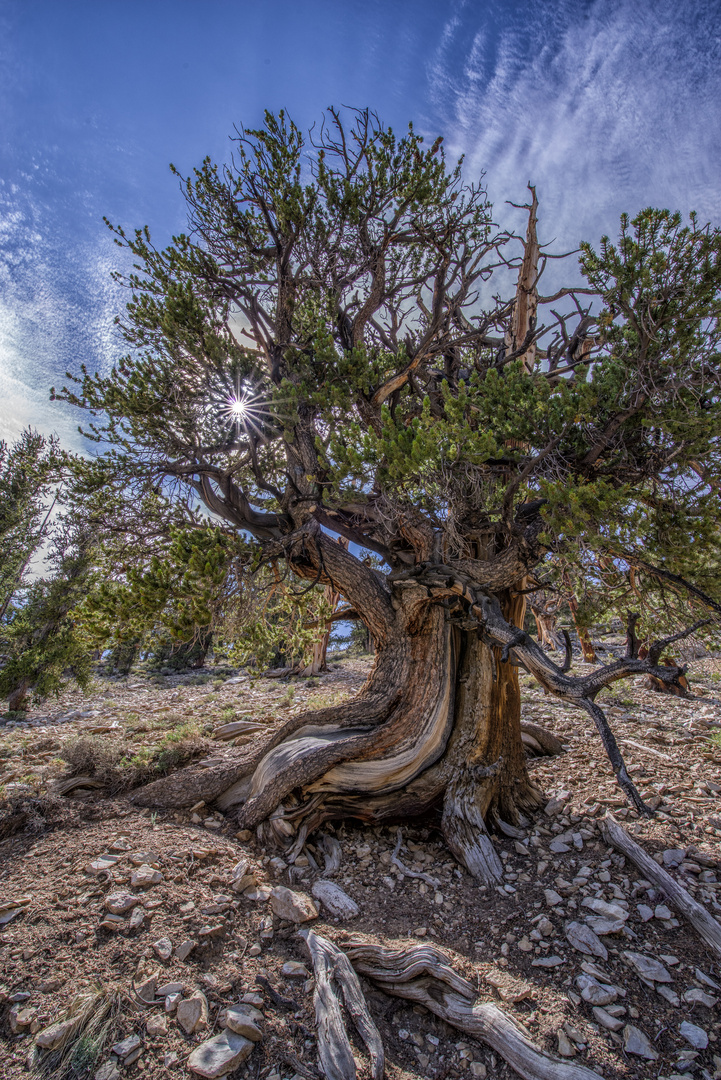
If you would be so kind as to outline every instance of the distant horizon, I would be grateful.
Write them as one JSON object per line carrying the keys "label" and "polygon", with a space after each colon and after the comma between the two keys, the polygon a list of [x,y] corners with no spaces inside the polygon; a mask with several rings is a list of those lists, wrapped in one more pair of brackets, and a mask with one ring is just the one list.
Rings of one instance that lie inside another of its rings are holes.
{"label": "distant horizon", "polygon": [[188,0],[94,4],[87,0],[54,4],[46,0],[7,0],[0,8],[0,387],[0,438],[14,439],[25,426],[58,433],[64,446],[80,449],[79,411],[49,399],[50,385],[62,386],[65,370],[108,371],[126,349],[113,323],[127,299],[110,274],[124,265],[102,216],[131,229],[148,224],[158,245],[186,227],[184,205],[168,163],[188,172],[208,154],[219,162],[228,158],[233,125],[261,126],[264,109],[285,109],[306,130],[329,104],[368,106],[399,133],[411,121],[430,140],[441,134],[449,162],[463,154],[466,180],[483,173],[498,218],[522,226],[521,217],[505,201],[525,202],[529,180],[539,189],[541,239],[560,251],[618,233],[620,214],[656,204],[720,224],[721,3],[632,3],[628,0],[518,0],[504,4],[399,0],[393,5],[274,0],[263,5],[217,0],[202,7]]}

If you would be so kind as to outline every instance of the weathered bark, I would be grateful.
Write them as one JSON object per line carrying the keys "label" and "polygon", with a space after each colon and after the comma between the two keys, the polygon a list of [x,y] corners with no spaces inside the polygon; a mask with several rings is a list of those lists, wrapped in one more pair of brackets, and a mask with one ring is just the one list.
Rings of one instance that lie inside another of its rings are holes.
{"label": "weathered bark", "polygon": [[523,821],[523,812],[533,810],[538,804],[538,795],[532,787],[528,776],[520,723],[520,692],[517,669],[500,659],[500,649],[491,649],[476,637],[468,636],[459,668],[456,721],[446,757],[447,784],[444,797],[443,830],[447,843],[458,859],[476,876],[485,881],[501,880],[501,865],[487,837],[484,822],[493,824],[499,819],[516,826]]}
{"label": "weathered bark", "polygon": [[587,627],[580,625],[578,618],[578,602],[572,593],[568,598],[568,604],[579,639],[585,663],[596,663],[597,659],[594,646]]}
{"label": "weathered bark", "polygon": [[25,711],[28,707],[28,697],[31,685],[29,680],[23,678],[8,696],[8,711]]}
{"label": "weathered bark", "polygon": [[[414,584],[406,583],[399,605],[399,620],[406,632],[379,652],[375,670],[355,706],[378,684],[384,686],[386,711],[375,724],[353,727],[336,715],[328,726],[306,724],[259,761],[239,822],[252,828],[269,818],[277,840],[298,829],[315,827],[326,818],[346,813],[376,822],[396,819],[443,804],[443,829],[452,851],[482,881],[499,880],[501,870],[483,821],[518,823],[539,801],[527,775],[520,723],[520,694],[516,669],[474,633],[451,628],[441,605],[428,605]],[[297,790],[307,809],[285,799]]]}
{"label": "weathered bark", "polygon": [[556,624],[560,603],[554,599],[542,601],[539,599],[530,606],[536,624],[538,640],[542,647],[555,651],[561,651],[563,647],[562,636],[556,628]]}
{"label": "weathered bark", "polygon": [[[510,836],[541,801],[527,774],[520,716],[520,694],[515,662],[522,662],[546,689],[590,714],[601,736],[620,784],[640,812],[648,812],[630,779],[606,717],[594,700],[602,687],[629,674],[651,673],[672,683],[678,673],[657,666],[658,654],[669,642],[652,645],[648,661],[629,658],[579,678],[566,675],[522,629],[525,595],[517,580],[502,591],[486,591],[453,568],[430,561],[388,580],[315,531],[305,532],[295,565],[298,572],[336,584],[376,637],[377,661],[359,696],[343,705],[295,717],[203,774],[198,766],[148,786],[134,797],[146,805],[185,805],[203,798],[226,810],[240,803],[239,825],[257,829],[265,842],[282,844],[291,863],[310,832],[330,818],[353,816],[372,823],[396,821],[442,807],[442,827],[449,845],[461,862],[484,882],[498,881],[501,868],[486,830],[489,824]],[[544,750],[544,740],[527,733]]]}
{"label": "weathered bark", "polygon": [[[539,800],[527,774],[520,722],[520,693],[516,668],[481,640],[477,632],[454,626],[443,603],[430,603],[426,590],[415,582],[399,582],[394,589],[394,619],[379,643],[374,668],[359,696],[344,705],[296,717],[207,771],[196,766],[162,779],[137,792],[134,800],[146,805],[187,805],[210,794],[224,810],[240,803],[239,824],[250,829],[261,826],[267,840],[290,846],[328,818],[351,815],[370,822],[400,820],[436,807],[443,810],[442,826],[452,851],[474,873],[485,881],[499,880],[501,869],[484,823],[517,826]],[[523,598],[506,594],[504,605],[510,618],[522,618]],[[226,785],[218,791],[219,774]]]}
{"label": "weathered bark", "polygon": [[[682,697],[687,696],[690,690],[684,667],[677,680],[677,684],[668,684],[656,676],[650,674],[645,681],[646,688],[659,693],[664,693]],[[667,656],[659,660],[660,664],[672,669],[678,669],[678,666],[673,658]],[[645,644],[638,649],[638,655],[641,660],[648,656],[649,650]]]}
{"label": "weathered bark", "polygon": [[395,950],[360,941],[353,941],[345,945],[346,952],[355,970],[371,980],[387,994],[416,1002],[465,1034],[480,1039],[494,1049],[524,1080],[599,1080],[599,1074],[577,1063],[560,1060],[534,1044],[525,1030],[493,1002],[477,1002],[477,989],[454,971],[447,956],[430,946],[416,946]]}
{"label": "weathered bark", "polygon": [[382,1080],[385,1070],[385,1057],[381,1036],[370,1014],[357,976],[347,957],[333,943],[310,930],[300,930],[299,934],[305,941],[312,959],[315,977],[314,1002],[318,1040],[318,1055],[322,1071],[327,1080],[355,1080],[357,1073],[353,1052],[345,1027],[339,998],[341,994],[347,1010],[367,1048],[371,1062],[371,1075],[374,1080]]}

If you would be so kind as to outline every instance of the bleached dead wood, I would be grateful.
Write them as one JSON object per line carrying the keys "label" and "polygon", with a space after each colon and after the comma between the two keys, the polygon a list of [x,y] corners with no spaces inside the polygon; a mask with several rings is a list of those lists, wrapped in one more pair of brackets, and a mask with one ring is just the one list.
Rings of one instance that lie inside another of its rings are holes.
{"label": "bleached dead wood", "polygon": [[348,957],[356,970],[370,979],[387,993],[422,1004],[430,1011],[466,1034],[486,1042],[525,1080],[598,1080],[599,1075],[584,1066],[561,1060],[537,1047],[519,1025],[493,1003],[473,1003],[477,996],[476,988],[454,972],[446,956],[430,946],[418,946],[397,950],[360,942],[351,942],[345,947]]}
{"label": "bleached dead wood", "polygon": [[488,767],[478,766],[459,769],[449,782],[444,795],[442,822],[442,830],[448,846],[456,857],[474,877],[486,884],[496,884],[503,880],[502,864],[488,833],[477,795],[479,782],[483,778],[491,777],[500,766],[500,761]]}
{"label": "bleached dead wood", "polygon": [[54,794],[65,796],[80,788],[89,789],[100,789],[105,787],[106,785],[102,780],[88,776],[77,776],[60,780],[54,786]]}
{"label": "bleached dead wood", "polygon": [[402,831],[399,827],[397,831],[397,839],[395,847],[391,857],[391,861],[401,872],[405,876],[422,880],[426,883],[435,888],[439,887],[440,881],[423,872],[413,871],[409,869],[402,863],[398,857],[403,842]]}
{"label": "bleached dead wood", "polygon": [[253,735],[258,732],[268,730],[268,725],[252,721],[238,720],[224,724],[213,730],[213,738],[222,741],[230,741],[240,736]]}
{"label": "bleached dead wood", "polygon": [[325,863],[325,867],[322,876],[329,877],[336,873],[340,867],[342,860],[342,847],[337,839],[325,833],[317,836],[316,842],[319,849],[323,854]]}
{"label": "bleached dead wood", "polygon": [[544,755],[553,756],[564,754],[563,743],[549,730],[530,721],[522,720],[521,725],[522,739],[525,744],[535,750],[538,746],[537,752]]}
{"label": "bleached dead wood", "polygon": [[603,835],[606,841],[631,860],[648,880],[661,889],[676,909],[690,924],[718,957],[721,957],[721,924],[700,904],[665,870],[654,861],[630,836],[627,832],[608,812],[600,822]]}
{"label": "bleached dead wood", "polygon": [[327,1080],[356,1080],[356,1065],[346,1030],[336,987],[340,989],[346,1008],[370,1054],[372,1080],[382,1080],[385,1068],[384,1050],[380,1034],[370,1014],[357,976],[347,957],[332,942],[305,928],[298,933],[305,941],[312,959],[315,978],[314,1002],[316,1018],[320,1068]]}

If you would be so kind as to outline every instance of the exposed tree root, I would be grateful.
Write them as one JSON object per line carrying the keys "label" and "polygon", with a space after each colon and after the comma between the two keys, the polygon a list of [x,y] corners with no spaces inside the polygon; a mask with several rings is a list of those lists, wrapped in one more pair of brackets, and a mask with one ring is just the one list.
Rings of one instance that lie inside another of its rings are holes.
{"label": "exposed tree root", "polygon": [[427,884],[434,888],[438,888],[440,884],[438,880],[421,871],[413,871],[407,868],[400,860],[398,856],[401,849],[403,837],[400,827],[397,833],[397,841],[393,852],[391,856],[391,861],[399,870],[404,876],[422,880]]}
{"label": "exposed tree root", "polygon": [[633,862],[647,879],[660,888],[682,916],[704,940],[717,957],[721,958],[721,924],[700,904],[669,874],[651,858],[643,850],[608,812],[600,823],[605,840],[615,847]]}
{"label": "exposed tree root", "polygon": [[333,943],[309,930],[300,930],[299,935],[304,938],[312,959],[315,977],[314,1002],[316,1017],[319,1061],[326,1080],[355,1080],[357,1074],[355,1061],[345,1026],[338,993],[342,994],[344,1003],[370,1055],[372,1080],[382,1080],[385,1069],[384,1051],[381,1036],[371,1016],[356,974],[347,957]]}
{"label": "exposed tree root", "polygon": [[482,774],[492,776],[498,769],[498,765],[485,768],[479,766],[461,769],[450,781],[446,790],[443,809],[442,828],[446,842],[457,859],[477,878],[487,884],[500,882],[503,875],[502,865],[487,831],[479,798],[478,780]]}
{"label": "exposed tree root", "polygon": [[554,734],[543,727],[528,721],[521,721],[521,738],[527,751],[529,750],[536,756],[556,756],[564,753],[563,744]]}
{"label": "exposed tree root", "polygon": [[519,1025],[493,1003],[473,1003],[477,998],[477,992],[471,984],[454,972],[446,956],[428,945],[395,950],[358,941],[343,946],[355,970],[370,979],[388,994],[416,1002],[466,1034],[484,1041],[503,1057],[510,1066],[526,1080],[598,1080],[598,1074],[580,1065],[558,1059],[537,1047]]}
{"label": "exposed tree root", "polygon": [[[308,835],[325,821],[347,815],[374,824],[399,822],[443,805],[442,829],[450,849],[472,874],[485,883],[498,883],[502,870],[487,830],[494,825],[509,836],[543,800],[527,774],[524,747],[534,753],[560,754],[564,747],[550,731],[520,720],[520,692],[514,663],[521,661],[550,692],[592,716],[622,790],[640,813],[650,814],[631,779],[606,716],[595,700],[600,690],[620,677],[650,673],[669,684],[677,682],[681,671],[657,665],[660,653],[672,641],[689,632],[652,644],[646,661],[631,656],[577,678],[567,674],[524,632],[505,618],[502,601],[479,590],[462,572],[431,562],[393,579],[394,614],[366,685],[358,696],[343,705],[297,716],[256,738],[252,743],[149,784],[132,797],[137,804],[171,807],[214,801],[224,811],[242,803],[237,822],[243,827],[261,829],[263,841],[283,846],[291,859],[300,852]],[[461,627],[450,620],[440,601],[467,602],[468,616]]]}
{"label": "exposed tree root", "polygon": [[53,786],[53,794],[61,796],[67,796],[79,788],[90,789],[101,789],[109,786],[104,781],[97,778],[85,775],[80,775],[60,780]]}

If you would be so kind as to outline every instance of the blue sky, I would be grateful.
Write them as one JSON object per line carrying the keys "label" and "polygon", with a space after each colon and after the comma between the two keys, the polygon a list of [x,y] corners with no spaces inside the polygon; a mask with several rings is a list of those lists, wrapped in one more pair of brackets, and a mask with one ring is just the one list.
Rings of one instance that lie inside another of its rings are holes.
{"label": "blue sky", "polygon": [[560,250],[617,230],[619,213],[652,204],[672,207],[721,224],[721,0],[362,0],[0,0],[0,437],[13,438],[28,422],[78,447],[76,412],[48,400],[48,389],[81,364],[105,372],[123,351],[112,322],[125,300],[109,276],[122,257],[102,222],[103,215],[129,227],[148,223],[158,243],[185,227],[183,204],[167,163],[188,170],[207,154],[223,160],[234,124],[258,125],[264,109],[286,107],[301,126],[309,126],[329,104],[371,105],[388,124],[401,128],[411,119],[428,136],[443,134],[449,155],[465,154],[468,179],[484,172],[499,217],[512,213],[504,200],[523,201],[528,180],[539,187],[542,240],[557,238]]}

